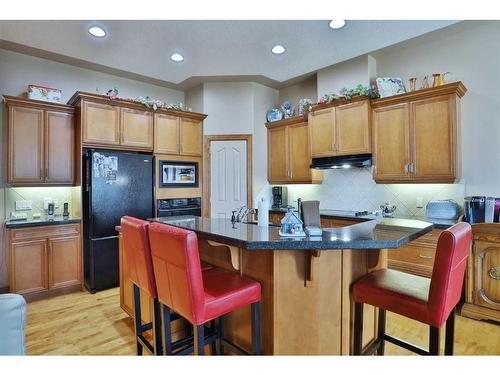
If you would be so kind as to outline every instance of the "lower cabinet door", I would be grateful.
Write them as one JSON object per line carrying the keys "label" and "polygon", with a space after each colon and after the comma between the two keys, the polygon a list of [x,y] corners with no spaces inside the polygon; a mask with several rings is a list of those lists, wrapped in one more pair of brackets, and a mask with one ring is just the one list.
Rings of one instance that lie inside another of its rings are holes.
{"label": "lower cabinet door", "polygon": [[79,236],[75,236],[73,237],[49,238],[48,242],[49,252],[48,260],[49,264],[49,288],[54,289],[61,288],[73,285],[77,285],[81,284],[82,280],[81,249]]}
{"label": "lower cabinet door", "polygon": [[481,306],[500,311],[500,243],[481,241],[476,241],[474,245],[473,257],[474,263],[474,291],[475,289],[474,303]]}
{"label": "lower cabinet door", "polygon": [[48,290],[47,255],[47,242],[45,238],[39,240],[35,240],[11,244],[10,253],[11,270],[10,279],[10,291],[14,293],[23,294],[28,294],[46,291]]}

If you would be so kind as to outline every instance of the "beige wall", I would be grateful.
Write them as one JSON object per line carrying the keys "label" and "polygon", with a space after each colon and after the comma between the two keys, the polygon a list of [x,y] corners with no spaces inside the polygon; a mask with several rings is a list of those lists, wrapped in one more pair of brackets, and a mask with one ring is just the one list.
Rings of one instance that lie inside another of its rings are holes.
{"label": "beige wall", "polygon": [[279,105],[286,101],[290,101],[296,110],[299,100],[306,98],[313,100],[311,101],[316,102],[318,98],[317,95],[317,78],[315,74],[313,76],[299,83],[279,90]]}
{"label": "beige wall", "polygon": [[[149,96],[171,103],[184,102],[184,92],[149,84],[76,67],[0,49],[0,94],[17,96],[23,94],[27,89],[28,84],[34,83],[62,89],[63,93],[63,101],[65,102],[77,91],[95,92],[98,87],[101,93],[105,93],[109,89],[116,86],[119,91],[119,95],[123,97]],[[63,188],[40,191],[25,189],[13,189],[5,190],[6,162],[6,129],[3,105],[0,105],[0,153],[1,157],[0,170],[0,223],[4,222],[8,212],[12,211],[13,205],[12,200],[23,198],[33,200],[33,205],[40,207],[40,195],[50,194],[61,201],[71,200],[73,203],[75,194],[70,194]],[[8,264],[4,226],[0,225],[0,287],[8,285]]]}
{"label": "beige wall", "polygon": [[204,135],[239,134],[253,134],[253,197],[255,207],[260,196],[268,197],[269,188],[267,182],[267,132],[265,125],[267,111],[278,102],[278,90],[260,84],[249,82],[222,82],[218,83],[204,83],[202,88],[198,87],[186,92],[186,103],[194,108],[197,104],[202,103],[202,108],[196,109],[209,115],[204,123]]}

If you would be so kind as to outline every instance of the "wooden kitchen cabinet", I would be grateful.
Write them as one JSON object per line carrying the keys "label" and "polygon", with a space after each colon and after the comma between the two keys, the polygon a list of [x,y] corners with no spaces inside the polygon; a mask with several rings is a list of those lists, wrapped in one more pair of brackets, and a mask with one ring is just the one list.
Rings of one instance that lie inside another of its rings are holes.
{"label": "wooden kitchen cabinet", "polygon": [[68,103],[79,109],[79,120],[82,130],[82,146],[87,147],[103,147],[109,149],[118,149],[155,152],[155,153],[179,155],[199,156],[203,155],[203,121],[207,115],[191,112],[162,108],[154,110],[134,101],[121,99],[110,99],[106,96],[82,92],[76,92]]}
{"label": "wooden kitchen cabinet", "polygon": [[433,229],[432,231],[397,249],[388,249],[388,267],[400,271],[430,278],[432,275],[432,271],[435,259],[435,253],[439,237],[443,230],[444,229]]}
{"label": "wooden kitchen cabinet", "polygon": [[310,169],[311,159],[309,149],[309,133],[307,123],[304,116],[298,116],[293,118],[266,124],[268,131],[268,179],[270,183],[320,183],[322,178],[322,172],[317,170]]}
{"label": "wooden kitchen cabinet", "polygon": [[473,236],[472,251],[469,257],[467,270],[465,302],[462,308],[461,315],[477,319],[493,320],[500,323],[500,224],[496,223],[472,224]]}
{"label": "wooden kitchen cabinet", "polygon": [[203,150],[203,121],[204,115],[194,114],[196,118],[187,118],[161,113],[155,113],[155,143],[154,152],[158,153],[174,155],[197,156],[202,156]]}
{"label": "wooden kitchen cabinet", "polygon": [[179,154],[179,122],[178,117],[159,113],[156,113],[154,118],[155,132],[155,138],[154,152],[164,154]]}
{"label": "wooden kitchen cabinet", "polygon": [[8,145],[7,182],[11,186],[61,185],[72,185],[75,180],[75,136],[74,109],[69,106],[43,102],[15,97],[5,96],[8,119]]}
{"label": "wooden kitchen cabinet", "polygon": [[121,107],[121,128],[120,132],[121,136],[120,143],[123,146],[129,146],[135,148],[153,149],[153,113],[149,111],[139,110]]}
{"label": "wooden kitchen cabinet", "polygon": [[120,145],[120,108],[109,104],[97,103],[87,101],[83,103],[82,110],[82,141],[84,144],[95,145]]}
{"label": "wooden kitchen cabinet", "polygon": [[407,167],[410,162],[410,149],[409,104],[404,103],[373,109],[372,117],[373,125],[373,161],[374,165],[373,172],[375,181],[390,181],[394,180],[401,181],[410,179],[409,171]]}
{"label": "wooden kitchen cabinet", "polygon": [[28,300],[33,300],[74,291],[81,290],[82,282],[82,259],[80,229],[80,224],[62,224],[43,226],[10,229],[8,234],[10,259],[9,276],[10,292],[21,294]]}
{"label": "wooden kitchen cabinet", "polygon": [[363,154],[371,153],[370,105],[368,99],[363,97],[347,104],[345,101],[335,101],[329,104],[315,106],[309,114],[309,129],[311,145],[311,157],[322,157]]}
{"label": "wooden kitchen cabinet", "polygon": [[413,182],[442,183],[450,183],[459,178],[459,159],[457,147],[458,142],[460,102],[460,98],[465,94],[466,89],[461,82],[449,84],[372,101],[373,143],[373,174],[375,182],[388,183]]}

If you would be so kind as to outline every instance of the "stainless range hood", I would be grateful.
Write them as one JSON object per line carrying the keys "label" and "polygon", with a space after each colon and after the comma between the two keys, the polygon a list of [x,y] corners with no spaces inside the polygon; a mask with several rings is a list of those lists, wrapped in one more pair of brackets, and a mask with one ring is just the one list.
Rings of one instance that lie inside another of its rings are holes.
{"label": "stainless range hood", "polygon": [[317,158],[313,158],[311,163],[310,168],[317,169],[327,169],[363,167],[368,167],[372,165],[372,154],[358,154],[360,155],[343,156],[325,157]]}

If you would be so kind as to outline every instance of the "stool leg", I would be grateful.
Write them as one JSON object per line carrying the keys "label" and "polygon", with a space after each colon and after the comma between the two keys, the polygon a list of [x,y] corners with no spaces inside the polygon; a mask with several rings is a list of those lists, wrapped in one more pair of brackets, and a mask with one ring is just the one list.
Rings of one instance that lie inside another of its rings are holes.
{"label": "stool leg", "polygon": [[445,355],[451,356],[453,355],[454,347],[454,338],[455,316],[455,307],[451,312],[446,322],[445,337]]}
{"label": "stool leg", "polygon": [[172,348],[171,325],[171,313],[170,308],[164,305],[162,305],[163,313],[163,346],[165,355],[171,355],[172,353]]}
{"label": "stool leg", "polygon": [[385,339],[384,339],[386,323],[386,311],[382,309],[379,309],[378,326],[378,339],[380,343],[379,345],[380,345],[378,349],[377,350],[377,355],[382,355],[383,357],[385,350]]}
{"label": "stool leg", "polygon": [[195,326],[193,324],[194,338],[194,354],[197,355],[204,355],[204,326],[202,323],[201,325]]}
{"label": "stool leg", "polygon": [[153,327],[154,347],[154,351],[155,355],[163,355],[162,329],[161,309],[160,304],[157,298],[153,298]]}
{"label": "stool leg", "polygon": [[440,334],[440,329],[436,327],[430,326],[429,337],[429,355],[439,355]]}
{"label": "stool leg", "polygon": [[224,317],[222,316],[218,318],[217,328],[218,326],[218,337],[217,344],[218,346],[217,351],[219,355],[223,355],[224,353],[224,347],[222,341],[224,337]]}
{"label": "stool leg", "polygon": [[256,302],[251,305],[252,315],[252,339],[254,348],[254,352],[256,356],[261,354],[261,350],[260,345],[261,345],[260,338],[260,302]]}
{"label": "stool leg", "polygon": [[354,342],[353,355],[362,355],[362,344],[363,322],[363,303],[355,303],[354,329]]}
{"label": "stool leg", "polygon": [[[211,321],[210,326],[211,334],[217,334],[216,320],[215,319]],[[211,355],[213,355],[217,354],[217,345],[216,341],[218,340],[214,340],[211,344]]]}
{"label": "stool leg", "polygon": [[134,284],[133,283],[134,306],[134,318],[135,326],[136,342],[136,346],[137,355],[142,356],[143,352],[143,348],[137,337],[142,334],[142,323],[141,310],[140,295],[140,291],[139,287]]}

